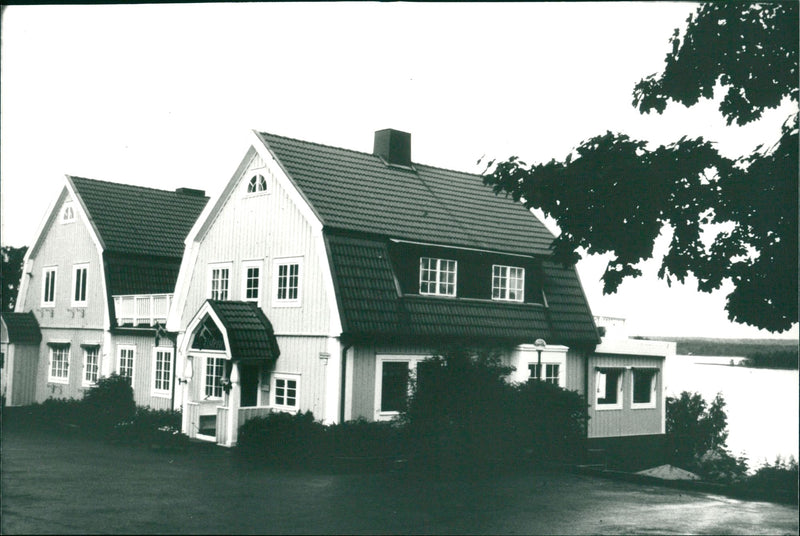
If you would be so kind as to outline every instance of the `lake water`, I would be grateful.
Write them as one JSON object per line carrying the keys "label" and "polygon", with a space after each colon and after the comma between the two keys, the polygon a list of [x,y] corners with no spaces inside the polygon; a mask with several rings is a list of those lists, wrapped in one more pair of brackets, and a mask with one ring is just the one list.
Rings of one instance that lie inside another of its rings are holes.
{"label": "lake water", "polygon": [[799,402],[798,371],[758,369],[727,365],[733,357],[710,358],[699,356],[676,356],[667,360],[665,376],[667,396],[678,396],[682,391],[699,392],[709,404],[720,391],[725,399],[729,433],[727,444],[733,454],[747,456],[750,469],[756,469],[765,462],[773,462],[777,456],[798,458],[798,408]]}

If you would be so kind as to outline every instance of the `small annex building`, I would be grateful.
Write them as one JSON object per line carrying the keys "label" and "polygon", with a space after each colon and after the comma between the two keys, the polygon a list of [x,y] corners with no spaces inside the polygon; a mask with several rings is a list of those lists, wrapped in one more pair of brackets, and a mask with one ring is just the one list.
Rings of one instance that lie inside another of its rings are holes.
{"label": "small annex building", "polygon": [[22,313],[7,312],[0,314],[0,393],[6,405],[27,405],[35,402],[36,378],[36,366],[38,359],[40,345],[42,338],[38,323],[32,312]]}
{"label": "small annex building", "polygon": [[184,239],[208,201],[203,191],[188,189],[170,191],[67,176],[64,187],[48,211],[24,260],[23,272],[14,317],[4,315],[4,323],[9,329],[10,344],[13,340],[12,318],[26,318],[37,324],[41,343],[25,351],[24,361],[17,345],[9,362],[7,404],[17,405],[43,401],[48,398],[78,398],[100,378],[115,373],[130,378],[136,404],[157,409],[174,408],[175,337],[164,330],[183,253]]}
{"label": "small annex building", "polygon": [[[501,350],[505,362],[516,367],[510,381],[524,381],[541,373],[542,379],[585,394],[596,393],[603,363],[591,362],[600,339],[576,270],[551,261],[549,248],[554,237],[532,213],[510,198],[493,195],[478,175],[424,165],[411,160],[410,134],[390,129],[375,132],[373,152],[360,152],[254,131],[250,146],[222,193],[189,234],[167,329],[177,334],[179,382],[182,386],[183,429],[188,435],[227,445],[236,444],[236,428],[249,418],[275,411],[311,411],[327,424],[355,419],[384,420],[395,418],[403,408],[409,383],[418,363],[448,344],[491,346]],[[235,349],[236,328],[220,311],[222,304],[248,315],[253,325],[264,324],[264,340],[275,339],[258,357]],[[616,410],[629,428],[602,428],[589,433],[620,435],[651,434],[662,426],[660,414],[650,413],[646,424],[630,419],[629,408],[621,406]],[[546,341],[539,368],[536,340]]]}

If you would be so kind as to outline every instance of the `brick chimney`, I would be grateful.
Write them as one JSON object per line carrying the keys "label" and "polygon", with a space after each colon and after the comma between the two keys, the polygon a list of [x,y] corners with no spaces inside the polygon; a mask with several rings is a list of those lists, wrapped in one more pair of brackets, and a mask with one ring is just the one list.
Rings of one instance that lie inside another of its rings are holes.
{"label": "brick chimney", "polygon": [[375,132],[373,154],[382,158],[390,165],[394,165],[411,167],[411,134],[393,129],[384,129]]}

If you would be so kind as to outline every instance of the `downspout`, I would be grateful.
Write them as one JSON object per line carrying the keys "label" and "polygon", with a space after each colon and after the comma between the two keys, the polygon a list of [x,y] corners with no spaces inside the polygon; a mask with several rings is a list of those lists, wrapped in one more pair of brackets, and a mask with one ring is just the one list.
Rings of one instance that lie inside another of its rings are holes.
{"label": "downspout", "polygon": [[347,351],[352,348],[352,344],[347,344],[342,347],[341,356],[340,400],[340,408],[339,423],[342,424],[345,420],[345,411],[346,391]]}
{"label": "downspout", "polygon": [[171,368],[172,372],[171,401],[171,408],[173,412],[175,409],[175,401],[176,379],[177,350],[177,335],[176,333],[174,340],[170,334],[170,339],[172,342],[173,352],[173,356]]}

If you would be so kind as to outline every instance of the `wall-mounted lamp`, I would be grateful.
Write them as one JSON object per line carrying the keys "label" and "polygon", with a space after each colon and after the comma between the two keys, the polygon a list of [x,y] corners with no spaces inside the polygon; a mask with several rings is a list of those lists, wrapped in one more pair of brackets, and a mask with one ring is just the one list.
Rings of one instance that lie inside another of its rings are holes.
{"label": "wall-mounted lamp", "polygon": [[540,381],[542,380],[542,371],[541,356],[542,352],[546,347],[547,344],[545,340],[540,338],[534,342],[534,347],[538,353],[537,376],[537,380]]}

